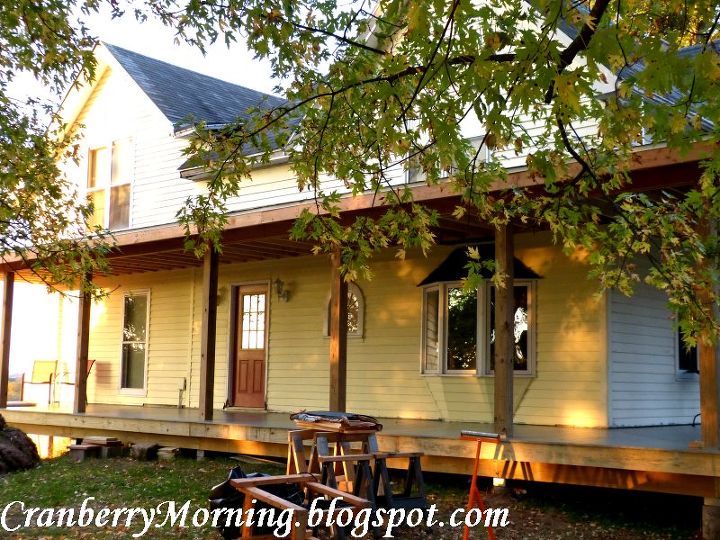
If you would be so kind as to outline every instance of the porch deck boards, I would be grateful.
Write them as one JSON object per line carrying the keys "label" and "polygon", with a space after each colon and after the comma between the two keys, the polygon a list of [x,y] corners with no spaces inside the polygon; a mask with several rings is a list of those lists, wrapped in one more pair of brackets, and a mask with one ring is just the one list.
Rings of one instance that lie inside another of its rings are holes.
{"label": "porch deck boards", "polygon": [[[602,429],[523,425],[516,425],[514,437],[500,448],[484,444],[482,473],[489,476],[672,492],[706,496],[714,490],[715,480],[720,474],[720,455],[719,451],[691,448],[689,444],[700,439],[700,426],[684,426]],[[79,438],[90,435],[112,435],[126,441],[159,443],[182,447],[281,457],[286,455],[287,430],[295,427],[286,413],[253,412],[229,410],[215,411],[212,422],[201,421],[198,409],[147,406],[143,407],[90,404],[86,414],[74,415],[69,409],[40,407],[10,408],[0,411],[9,423],[31,433]],[[444,472],[469,473],[476,444],[459,439],[461,430],[492,431],[490,424],[401,419],[380,419],[384,427],[378,438],[381,448],[388,451],[420,451],[425,453],[424,469]]]}

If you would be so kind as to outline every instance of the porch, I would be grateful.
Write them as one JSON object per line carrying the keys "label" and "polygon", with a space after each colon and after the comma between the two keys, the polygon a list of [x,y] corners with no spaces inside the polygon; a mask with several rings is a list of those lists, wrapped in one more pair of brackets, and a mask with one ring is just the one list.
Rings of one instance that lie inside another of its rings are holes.
{"label": "porch", "polygon": [[[523,425],[516,423],[514,437],[497,450],[491,445],[483,445],[481,474],[492,477],[662,492],[708,497],[713,496],[717,472],[720,468],[720,451],[693,448],[691,444],[701,438],[700,426],[677,426],[605,429]],[[215,410],[211,421],[202,420],[199,409],[89,404],[86,413],[74,413],[68,408],[25,407],[5,409],[3,414],[9,423],[29,433],[77,438],[93,435],[115,436],[126,442],[152,442],[189,448],[282,458],[286,456],[287,430],[295,427],[286,413]],[[478,423],[399,419],[380,419],[384,426],[379,438],[381,448],[390,451],[424,451],[423,468],[428,471],[469,474],[475,450],[475,442],[460,440],[460,430],[490,431],[492,425]]]}

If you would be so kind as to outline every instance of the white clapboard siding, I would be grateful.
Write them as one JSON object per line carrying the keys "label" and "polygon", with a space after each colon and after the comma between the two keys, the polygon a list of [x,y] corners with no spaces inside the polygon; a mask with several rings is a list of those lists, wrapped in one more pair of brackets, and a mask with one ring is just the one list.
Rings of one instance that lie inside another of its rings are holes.
{"label": "white clapboard siding", "polygon": [[609,381],[611,426],[641,426],[690,423],[699,411],[699,399],[698,380],[677,378],[677,340],[671,313],[668,309],[665,296],[659,291],[643,284],[638,286],[634,296],[629,298],[615,291],[610,293],[609,319],[610,335],[610,360]]}
{"label": "white clapboard siding", "polygon": [[[66,168],[82,193],[86,186],[88,150],[92,148],[111,145],[114,140],[131,138],[133,142],[133,155],[130,228],[139,228],[172,223],[188,197],[202,193],[205,188],[204,183],[181,178],[178,168],[188,157],[182,154],[188,140],[175,136],[171,123],[117,62],[110,62],[87,99],[77,119],[78,125],[83,125],[78,164],[67,164]],[[300,191],[293,173],[287,165],[281,164],[253,171],[252,179],[241,184],[239,195],[228,200],[227,207],[231,213],[291,204],[311,200],[315,195],[309,190]],[[518,153],[512,147],[494,151],[506,168],[512,169],[525,166],[527,157],[536,148],[528,146]],[[463,124],[463,134],[470,138],[482,137],[485,128],[470,114]],[[386,183],[400,186],[408,180],[403,165],[397,165],[386,171]],[[543,134],[544,126],[527,118],[522,118],[520,130],[535,136]],[[323,189],[327,192],[347,193],[348,189],[338,180],[326,179]],[[595,133],[594,125],[575,126],[583,134]]]}

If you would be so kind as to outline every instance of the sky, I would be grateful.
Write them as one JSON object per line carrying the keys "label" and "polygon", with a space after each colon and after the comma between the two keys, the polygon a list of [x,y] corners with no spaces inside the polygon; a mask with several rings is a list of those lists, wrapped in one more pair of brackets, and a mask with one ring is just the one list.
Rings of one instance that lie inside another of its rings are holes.
{"label": "sky", "polygon": [[[107,9],[96,15],[85,18],[92,34],[104,41],[142,54],[263,92],[271,93],[275,83],[271,80],[269,62],[261,62],[255,59],[242,42],[234,43],[229,50],[222,41],[208,48],[207,55],[203,56],[199,50],[184,43],[179,44],[175,43],[173,30],[162,25],[159,21],[150,19],[143,23],[137,21],[131,12],[118,19],[112,19]],[[22,98],[28,96],[59,100],[27,74],[21,74],[14,82],[9,92],[13,97]]]}

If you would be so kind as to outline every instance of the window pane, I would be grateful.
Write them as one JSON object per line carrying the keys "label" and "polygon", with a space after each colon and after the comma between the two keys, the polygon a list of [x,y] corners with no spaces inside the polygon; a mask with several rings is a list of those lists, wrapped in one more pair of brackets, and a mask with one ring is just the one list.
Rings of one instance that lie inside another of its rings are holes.
{"label": "window pane", "polygon": [[130,153],[131,147],[131,139],[126,139],[113,142],[112,151],[111,178],[112,185],[127,183],[131,182],[132,161]]}
{"label": "window pane", "polygon": [[359,331],[359,319],[360,315],[359,306],[359,301],[355,294],[351,292],[348,292],[347,317],[347,334],[357,334]]}
{"label": "window pane", "polygon": [[430,372],[440,372],[439,338],[439,291],[435,290],[431,290],[425,292],[425,312],[424,353],[425,371]]}
{"label": "window pane", "polygon": [[[360,300],[352,291],[348,290],[347,299],[347,335],[360,335],[361,310],[360,305]],[[330,322],[332,317],[331,302],[329,299],[327,307],[327,322],[326,335],[330,335]]]}
{"label": "window pane", "polygon": [[109,229],[116,229],[127,228],[129,224],[130,194],[130,184],[119,186],[115,186],[111,188],[110,212],[109,221]]}
{"label": "window pane", "polygon": [[[514,369],[520,371],[526,371],[529,369],[528,328],[528,287],[524,285],[514,287],[514,343],[515,341]],[[490,287],[490,333],[489,362],[491,370],[494,370],[495,320],[495,287]]]}
{"label": "window pane", "polygon": [[108,183],[108,177],[109,171],[108,154],[107,150],[105,147],[90,150],[88,156],[88,172],[87,185],[89,188],[100,187],[105,187]]}
{"label": "window pane", "polygon": [[241,325],[241,349],[263,349],[265,345],[265,294],[250,294],[243,295],[241,303],[243,308],[241,316],[242,318]]}
{"label": "window pane", "polygon": [[122,351],[122,358],[123,372],[122,387],[140,389],[144,388],[145,354],[145,344],[139,343],[132,343],[130,344],[123,344]]}
{"label": "window pane", "polygon": [[146,338],[147,312],[147,295],[138,295],[136,296],[125,296],[124,314],[123,341],[140,341],[144,342]]}
{"label": "window pane", "polygon": [[88,200],[92,203],[94,208],[92,216],[88,219],[88,225],[91,227],[99,226],[104,227],[105,199],[105,190],[98,190],[88,194]]}
{"label": "window pane", "polygon": [[689,373],[699,373],[698,366],[698,357],[697,348],[695,346],[688,348],[680,330],[678,330],[679,357],[678,370]]}
{"label": "window pane", "polygon": [[474,370],[476,366],[477,348],[477,291],[466,291],[461,288],[448,288],[447,353],[447,370]]}

